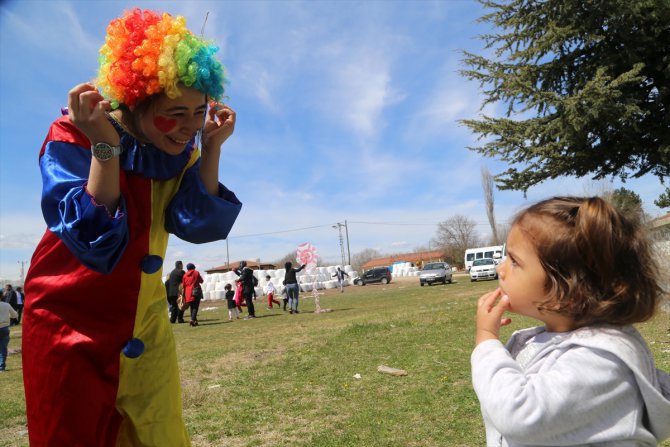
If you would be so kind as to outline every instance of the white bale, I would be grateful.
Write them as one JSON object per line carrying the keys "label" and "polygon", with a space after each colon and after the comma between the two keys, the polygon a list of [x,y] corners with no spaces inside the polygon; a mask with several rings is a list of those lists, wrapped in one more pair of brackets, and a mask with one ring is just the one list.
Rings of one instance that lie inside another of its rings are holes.
{"label": "white bale", "polygon": [[300,284],[300,291],[303,292],[310,292],[312,289],[312,285],[307,283],[302,283],[304,284]]}
{"label": "white bale", "polygon": [[333,289],[337,287],[338,286],[338,282],[335,280],[331,280],[324,282],[325,289]]}

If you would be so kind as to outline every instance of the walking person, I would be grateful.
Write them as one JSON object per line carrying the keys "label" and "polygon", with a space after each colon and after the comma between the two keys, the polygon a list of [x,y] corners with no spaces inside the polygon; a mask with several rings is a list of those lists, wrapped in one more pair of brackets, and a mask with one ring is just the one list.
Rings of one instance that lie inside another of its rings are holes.
{"label": "walking person", "polygon": [[169,319],[171,323],[184,323],[184,310],[179,309],[177,302],[179,294],[179,287],[182,283],[185,272],[183,269],[183,264],[181,260],[175,261],[175,268],[170,273],[167,282],[167,297],[169,309]]}
{"label": "walking person", "polygon": [[258,282],[256,278],[253,274],[253,270],[247,266],[246,261],[240,261],[239,268],[234,271],[239,277],[242,287],[242,295],[246,304],[248,315],[244,319],[251,319],[256,318],[253,297],[255,293],[254,289]]}
{"label": "walking person", "polygon": [[198,313],[200,302],[203,297],[203,293],[201,285],[204,281],[194,264],[188,263],[186,272],[184,275],[182,282],[185,302],[189,304],[190,312],[190,326],[194,327],[198,325],[197,315]]}
{"label": "walking person", "polygon": [[281,292],[283,304],[283,311],[286,312],[287,310],[287,306],[289,301],[288,294],[288,289],[286,285],[285,281],[282,281],[282,285],[284,286]]}
{"label": "walking person", "polygon": [[226,239],[242,207],[238,198],[219,181],[223,144],[233,133],[237,116],[227,105],[217,102],[224,96],[224,68],[215,56],[218,47],[186,29],[186,18],[135,7],[110,23],[98,59],[100,65],[96,81],[78,84],[68,92],[68,107],[49,129],[38,156],[43,182],[41,208],[48,227],[32,258],[25,285],[22,349],[29,443],[32,447],[55,446],[190,446],[190,439],[182,418],[181,387],[174,339],[165,311],[166,294],[161,274],[170,234],[187,242],[203,243]]}
{"label": "walking person", "polygon": [[266,284],[264,288],[264,292],[267,296],[268,302],[268,309],[273,309],[273,304],[277,304],[278,307],[282,307],[281,306],[280,302],[274,299],[274,295],[276,291],[275,287],[272,281],[270,275],[266,275]]}
{"label": "walking person", "polygon": [[343,290],[344,284],[344,276],[345,276],[349,277],[349,275],[338,266],[336,271],[332,276],[332,277],[336,277],[338,282],[338,286],[342,294],[345,291]]}
{"label": "walking person", "polygon": [[10,339],[10,320],[18,318],[17,312],[6,302],[0,300],[0,372],[4,372],[6,369],[6,361],[8,354],[8,346]]}
{"label": "walking person", "polygon": [[285,276],[284,280],[287,291],[287,293],[289,304],[289,314],[295,314],[299,313],[298,308],[299,290],[299,286],[297,280],[296,274],[302,270],[306,265],[306,264],[301,265],[299,269],[292,268],[292,262],[285,262]]}
{"label": "walking person", "polygon": [[235,319],[240,319],[239,314],[235,300],[235,293],[232,289],[232,287],[229,283],[224,286],[225,294],[225,298],[227,302],[227,306],[229,317],[229,321],[233,321],[233,316],[235,316]]}

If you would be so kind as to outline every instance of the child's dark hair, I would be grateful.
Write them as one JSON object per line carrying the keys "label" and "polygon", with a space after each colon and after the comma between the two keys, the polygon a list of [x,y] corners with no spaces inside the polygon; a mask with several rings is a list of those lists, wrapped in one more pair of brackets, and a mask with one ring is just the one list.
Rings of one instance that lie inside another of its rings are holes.
{"label": "child's dark hair", "polygon": [[545,290],[550,299],[538,303],[538,310],[558,313],[571,317],[577,327],[598,324],[626,325],[647,320],[653,316],[663,291],[659,283],[658,269],[648,240],[642,227],[619,213],[611,204],[599,197],[582,198],[576,197],[555,197],[535,204],[518,214],[513,222],[530,240],[547,275]]}
{"label": "child's dark hair", "polygon": [[225,290],[231,290],[232,288],[231,284],[230,283],[226,283],[224,287]]}

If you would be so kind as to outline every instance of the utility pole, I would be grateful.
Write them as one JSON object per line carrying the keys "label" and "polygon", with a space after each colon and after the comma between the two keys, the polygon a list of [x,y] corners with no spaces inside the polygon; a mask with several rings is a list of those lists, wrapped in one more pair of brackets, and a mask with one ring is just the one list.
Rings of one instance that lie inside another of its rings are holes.
{"label": "utility pole", "polygon": [[[347,220],[344,224],[338,222],[331,228],[338,229],[339,233],[339,241],[341,252],[342,265],[351,265],[351,261],[349,241]],[[342,227],[344,227],[346,236],[347,254],[348,264],[345,264],[344,242],[342,232]]]}
{"label": "utility pole", "polygon": [[227,261],[227,265],[230,266],[229,251],[228,238],[226,238],[226,245]]}
{"label": "utility pole", "polygon": [[20,282],[23,286],[24,280],[24,276],[25,278],[24,271],[24,267],[27,263],[28,265],[28,261],[17,261],[17,263],[21,264],[20,275]]}
{"label": "utility pole", "polygon": [[348,227],[347,220],[345,220],[345,228],[347,245],[348,263],[348,265],[351,265],[351,261],[350,250],[349,242]]}
{"label": "utility pole", "polygon": [[342,227],[344,227],[344,224],[338,222],[336,225],[333,225],[332,228],[337,229],[339,233],[339,242],[341,254],[341,261],[343,268],[345,264],[344,242],[343,236],[342,233]]}

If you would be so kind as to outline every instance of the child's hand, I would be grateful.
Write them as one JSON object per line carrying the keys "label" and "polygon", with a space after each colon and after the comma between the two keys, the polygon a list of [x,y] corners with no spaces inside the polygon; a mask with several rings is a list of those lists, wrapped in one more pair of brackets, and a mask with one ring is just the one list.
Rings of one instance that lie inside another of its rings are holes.
{"label": "child's hand", "polygon": [[478,301],[478,307],[476,317],[476,346],[485,340],[494,339],[499,339],[499,333],[500,327],[511,323],[511,319],[507,318],[502,318],[504,312],[510,308],[509,298],[505,295],[501,296],[502,290],[498,287],[497,289],[480,297]]}
{"label": "child's hand", "polygon": [[84,83],[76,86],[68,92],[68,115],[71,122],[85,134],[92,144],[100,142],[104,142],[114,146],[120,144],[120,139],[118,134],[107,118],[106,112],[111,110],[110,102],[104,99],[104,98],[91,83]]}
{"label": "child's hand", "polygon": [[221,145],[230,137],[234,131],[236,116],[235,112],[225,104],[212,102],[208,111],[203,133],[204,150],[219,150]]}

